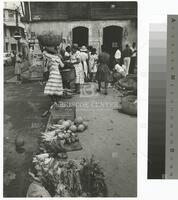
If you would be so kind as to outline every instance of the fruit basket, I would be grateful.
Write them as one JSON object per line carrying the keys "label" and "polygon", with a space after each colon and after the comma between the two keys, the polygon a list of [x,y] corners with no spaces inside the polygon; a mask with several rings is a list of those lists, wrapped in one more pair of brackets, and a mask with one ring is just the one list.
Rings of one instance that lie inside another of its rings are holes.
{"label": "fruit basket", "polygon": [[120,87],[125,89],[128,90],[137,90],[137,77],[134,75],[128,75],[128,76],[119,80],[118,83]]}

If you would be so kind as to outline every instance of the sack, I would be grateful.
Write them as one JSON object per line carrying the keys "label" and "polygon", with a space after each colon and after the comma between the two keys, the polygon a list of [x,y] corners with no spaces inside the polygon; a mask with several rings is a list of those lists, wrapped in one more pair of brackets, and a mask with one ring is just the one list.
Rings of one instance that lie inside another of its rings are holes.
{"label": "sack", "polygon": [[40,183],[33,181],[29,186],[26,197],[51,197],[51,195],[49,193]]}

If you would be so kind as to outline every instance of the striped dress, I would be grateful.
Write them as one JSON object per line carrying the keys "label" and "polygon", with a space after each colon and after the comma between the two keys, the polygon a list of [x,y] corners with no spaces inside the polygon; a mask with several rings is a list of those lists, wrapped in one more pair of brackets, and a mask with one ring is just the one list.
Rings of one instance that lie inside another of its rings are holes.
{"label": "striped dress", "polygon": [[44,90],[44,94],[47,95],[55,95],[59,96],[63,95],[63,88],[62,79],[59,69],[59,64],[62,68],[64,65],[60,59],[61,58],[52,58],[50,62],[50,67],[49,72],[50,70],[49,78],[47,82]]}

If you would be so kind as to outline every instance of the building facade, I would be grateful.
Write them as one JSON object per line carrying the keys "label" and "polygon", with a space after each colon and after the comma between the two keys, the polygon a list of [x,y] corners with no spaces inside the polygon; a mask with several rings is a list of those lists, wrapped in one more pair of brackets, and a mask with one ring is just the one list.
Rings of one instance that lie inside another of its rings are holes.
{"label": "building facade", "polygon": [[118,48],[123,49],[126,44],[132,44],[133,42],[137,42],[137,2],[24,2],[25,9],[27,25],[27,29],[29,33],[35,33],[35,35],[42,35],[52,31],[56,35],[61,35],[67,38],[69,43],[78,43],[79,46],[86,45],[92,45],[100,52],[102,44],[106,47],[108,52],[112,54]]}
{"label": "building facade", "polygon": [[[8,2],[5,2],[4,5],[4,41],[4,52],[18,51],[18,47],[17,40],[14,39],[14,34],[17,29],[16,28],[16,5],[8,4]],[[20,40],[20,51],[22,51],[24,45],[27,43],[25,39],[25,33],[24,28],[25,30],[25,26],[21,21],[21,16],[19,11],[17,11],[18,21],[18,29],[22,37]]]}

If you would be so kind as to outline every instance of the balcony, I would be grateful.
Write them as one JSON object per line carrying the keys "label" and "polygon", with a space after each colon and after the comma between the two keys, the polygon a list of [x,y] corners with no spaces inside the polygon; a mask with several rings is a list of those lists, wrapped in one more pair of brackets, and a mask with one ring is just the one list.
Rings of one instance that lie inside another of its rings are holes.
{"label": "balcony", "polygon": [[5,42],[13,44],[16,44],[17,42],[13,37],[9,36],[5,36]]}
{"label": "balcony", "polygon": [[[4,25],[14,27],[16,26],[16,22],[14,21],[4,21]],[[19,22],[18,26],[21,28],[25,29],[25,25],[23,23]]]}

